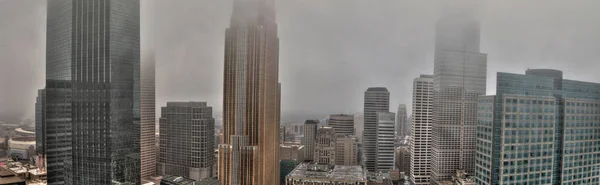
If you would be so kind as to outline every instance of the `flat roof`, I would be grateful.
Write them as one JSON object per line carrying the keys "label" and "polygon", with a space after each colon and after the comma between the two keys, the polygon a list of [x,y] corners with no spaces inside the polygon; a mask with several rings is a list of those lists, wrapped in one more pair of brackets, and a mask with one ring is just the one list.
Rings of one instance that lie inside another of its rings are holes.
{"label": "flat roof", "polygon": [[25,180],[17,176],[13,173],[8,170],[9,169],[4,168],[0,168],[0,184],[4,184],[17,183],[25,182]]}
{"label": "flat roof", "polygon": [[367,179],[365,171],[362,166],[354,165],[356,166],[337,165],[332,168],[325,171],[312,171],[307,169],[313,164],[306,163],[302,163],[295,168],[287,177],[293,179],[317,180],[343,182],[367,182]]}

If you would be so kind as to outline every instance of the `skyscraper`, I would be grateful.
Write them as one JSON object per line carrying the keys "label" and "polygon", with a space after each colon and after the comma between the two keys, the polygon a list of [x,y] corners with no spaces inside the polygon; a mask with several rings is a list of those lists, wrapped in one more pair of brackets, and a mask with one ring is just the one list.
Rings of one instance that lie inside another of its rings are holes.
{"label": "skyscraper", "polygon": [[395,114],[391,112],[377,112],[377,129],[376,136],[377,134],[376,149],[376,156],[377,171],[388,172],[392,170],[394,166],[394,159],[395,123]]}
{"label": "skyscraper", "polygon": [[156,150],[155,145],[156,133],[155,100],[155,69],[154,52],[144,59],[144,61],[141,65],[142,69],[140,74],[141,78],[140,89],[141,93],[140,100],[140,111],[141,115],[140,134],[140,160],[141,178],[150,177],[156,175]]}
{"label": "skyscraper", "polygon": [[479,52],[479,43],[480,37],[478,21],[473,18],[469,9],[456,14],[446,14],[437,24],[435,49],[434,78],[433,90],[434,94],[434,103],[432,133],[432,157],[431,162],[433,183],[449,180],[456,175],[456,170],[463,170],[470,175],[474,173],[475,138],[477,123],[477,99],[479,95],[484,95],[486,91],[487,55]]}
{"label": "skyscraper", "polygon": [[85,1],[64,0],[60,1],[48,1],[46,63],[46,136],[48,167],[48,184],[83,184],[140,183],[139,146],[140,102],[139,98],[140,84],[140,37],[139,0],[125,0]]}
{"label": "skyscraper", "polygon": [[280,181],[278,177],[279,171],[279,146],[280,92],[281,86],[278,82],[279,52],[279,41],[275,16],[274,0],[234,0],[230,26],[226,31],[225,36],[223,120],[224,144],[219,145],[219,178],[222,185],[239,184],[276,184]]}
{"label": "skyscraper", "polygon": [[600,184],[598,177],[600,162],[600,111],[600,84],[563,79],[561,71],[544,69],[527,70],[525,75],[520,74],[502,73],[497,73],[496,95],[480,97],[478,107],[479,124],[477,136],[476,182],[483,185],[502,184]]}
{"label": "skyscraper", "polygon": [[431,159],[430,160],[431,152],[431,129],[433,114],[433,75],[421,75],[420,77],[413,80],[412,116],[412,138],[409,147],[411,153],[410,178],[411,183],[417,185],[429,185],[430,181]]}
{"label": "skyscraper", "polygon": [[167,106],[161,108],[160,129],[160,149],[157,166],[157,173],[162,176],[167,175],[175,175],[193,179],[198,181],[202,179],[212,177],[215,162],[214,153],[214,140],[215,124],[212,115],[212,107],[207,106],[207,102],[167,102]]}
{"label": "skyscraper", "polygon": [[317,131],[317,135],[315,141],[315,149],[313,159],[314,162],[322,164],[326,164],[335,165],[336,161],[336,141],[337,137],[335,131],[332,127],[320,127]]}
{"label": "skyscraper", "polygon": [[343,136],[354,135],[354,117],[353,115],[339,114],[333,114],[329,116],[328,122],[328,126],[332,127],[335,131],[337,135]]}
{"label": "skyscraper", "polygon": [[389,100],[390,94],[385,87],[372,87],[365,90],[364,103],[364,116],[363,149],[363,153],[366,158],[366,167],[369,172],[375,172],[377,169],[377,115],[378,112],[389,112]]}
{"label": "skyscraper", "polygon": [[304,126],[304,136],[302,140],[301,144],[305,146],[305,152],[304,156],[305,160],[312,161],[314,157],[315,145],[316,138],[319,121],[317,120],[306,120]]}
{"label": "skyscraper", "polygon": [[396,136],[398,136],[402,138],[405,138],[405,136],[410,135],[410,128],[411,130],[410,122],[407,122],[407,109],[405,104],[400,104],[398,107],[397,113],[396,116],[397,116],[396,121]]}
{"label": "skyscraper", "polygon": [[45,89],[41,89],[39,90],[38,91],[38,96],[36,97],[35,110],[35,123],[36,145],[36,149],[38,154],[45,154],[45,128],[44,115],[45,111],[44,110],[45,108],[44,103],[46,98],[45,97]]}

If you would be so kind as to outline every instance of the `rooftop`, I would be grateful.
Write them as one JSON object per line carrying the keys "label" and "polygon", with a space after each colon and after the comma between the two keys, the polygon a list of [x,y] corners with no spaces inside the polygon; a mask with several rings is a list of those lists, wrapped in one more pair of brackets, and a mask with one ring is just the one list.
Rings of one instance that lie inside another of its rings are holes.
{"label": "rooftop", "polygon": [[26,181],[17,176],[13,173],[8,170],[9,169],[4,168],[0,168],[0,184],[5,184],[22,183]]}
{"label": "rooftop", "polygon": [[306,163],[302,163],[295,168],[287,177],[293,179],[320,180],[324,181],[349,182],[367,182],[367,179],[365,171],[361,166],[348,166],[342,165],[330,166],[322,164]]}
{"label": "rooftop", "polygon": [[383,91],[387,92],[388,91],[387,88],[383,87],[370,87],[366,90],[369,91]]}

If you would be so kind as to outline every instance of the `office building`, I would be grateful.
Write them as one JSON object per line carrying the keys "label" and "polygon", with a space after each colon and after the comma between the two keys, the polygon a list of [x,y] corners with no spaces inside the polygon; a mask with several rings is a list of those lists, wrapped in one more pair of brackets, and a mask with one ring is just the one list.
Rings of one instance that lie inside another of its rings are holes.
{"label": "office building", "polygon": [[410,135],[410,131],[411,127],[410,122],[407,122],[407,109],[405,104],[400,104],[398,107],[398,109],[396,115],[396,136],[401,137],[399,138],[404,138],[409,135]]}
{"label": "office building", "polygon": [[332,127],[320,127],[317,131],[317,135],[315,141],[315,150],[313,158],[313,161],[317,163],[328,164],[335,165],[336,161],[336,143],[337,137],[335,131]]}
{"label": "office building", "polygon": [[315,147],[317,132],[319,121],[317,120],[307,120],[305,121],[304,130],[304,137],[302,138],[302,142],[301,144],[305,146],[305,153],[304,155],[305,161],[312,161],[314,157]]}
{"label": "office building", "polygon": [[362,113],[358,113],[354,114],[354,129],[355,135],[360,143],[362,143],[363,139],[364,125],[364,114]]}
{"label": "office building", "polygon": [[167,102],[167,106],[161,108],[160,128],[159,139],[160,144],[158,161],[157,166],[157,173],[162,176],[167,175],[172,175],[186,177],[197,181],[206,178],[212,177],[215,162],[214,153],[214,139],[215,125],[212,115],[212,107],[207,106],[207,102]]}
{"label": "office building", "polygon": [[275,16],[275,0],[245,0],[243,1],[234,1],[230,22],[230,26],[225,32],[223,114],[223,124],[224,142],[219,147],[219,179],[222,185],[243,184],[278,184],[279,160],[281,85],[278,81],[279,61],[279,41]]}
{"label": "office building", "polygon": [[410,178],[411,183],[417,185],[430,185],[431,157],[431,128],[433,116],[433,75],[421,75],[420,77],[413,80],[412,116],[412,138],[410,141],[409,148],[411,153]]}
{"label": "office building", "polygon": [[455,176],[457,170],[462,170],[469,175],[474,173],[475,138],[477,123],[477,99],[479,95],[484,95],[486,91],[487,65],[487,55],[479,51],[480,30],[479,23],[471,13],[474,8],[467,7],[458,11],[446,10],[436,26],[436,34],[434,64],[434,82],[433,86],[434,98],[433,122],[432,127],[431,163],[432,171],[431,177],[434,184],[451,179]]}
{"label": "office building", "polygon": [[332,114],[327,121],[328,122],[328,126],[333,128],[335,131],[337,135],[343,136],[354,135],[354,117],[353,115],[339,114]]}
{"label": "office building", "polygon": [[363,146],[363,154],[365,155],[366,159],[365,163],[366,167],[369,172],[375,172],[377,169],[377,128],[378,112],[389,112],[389,102],[390,94],[386,88],[382,87],[372,87],[365,90],[364,103],[364,119]]}
{"label": "office building", "polygon": [[388,172],[394,168],[394,143],[395,135],[394,137],[395,129],[395,114],[390,112],[377,112],[377,129],[376,156],[377,172]]}
{"label": "office building", "polygon": [[140,133],[140,160],[141,178],[147,178],[156,175],[156,156],[155,139],[156,128],[155,105],[155,64],[154,53],[152,53],[146,57],[141,65],[140,82],[140,114],[141,118]]}
{"label": "office building", "polygon": [[358,139],[354,136],[340,136],[338,135],[336,142],[336,160],[335,164],[338,165],[360,165],[359,161],[360,155],[359,157]]}
{"label": "office building", "polygon": [[[49,1],[47,5],[46,78],[46,134],[46,148],[48,167],[48,184],[85,184],[140,183],[140,164],[128,163],[139,159],[140,149],[139,145],[140,105],[140,4],[138,0],[77,1],[71,0]],[[88,19],[94,16],[98,19]]]}
{"label": "office building", "polygon": [[402,146],[404,147],[399,147],[395,149],[395,162],[396,168],[400,171],[398,172],[402,172],[405,174],[410,174],[410,163],[411,157],[410,150],[408,146]]}
{"label": "office building", "polygon": [[338,165],[334,166],[325,164],[307,163],[302,163],[297,166],[286,178],[286,185],[311,185],[315,184],[324,185],[367,185],[368,180],[366,174],[367,171],[361,166],[352,166]]}
{"label": "office building", "polygon": [[284,143],[280,144],[280,160],[291,160],[295,161],[298,163],[304,162],[302,161],[306,160],[304,158],[304,145],[301,145],[293,143]]}
{"label": "office building", "polygon": [[288,130],[291,131],[292,134],[297,135],[303,135],[304,133],[304,123],[293,123],[290,125],[289,126]]}
{"label": "office building", "polygon": [[600,134],[600,84],[563,79],[561,71],[544,69],[531,69],[524,74],[498,73],[497,78],[496,95],[480,97],[478,107],[479,125],[477,135],[476,182],[483,185],[494,184],[600,184],[598,177],[600,162]]}
{"label": "office building", "polygon": [[44,155],[45,153],[45,129],[44,116],[45,110],[44,112],[45,105],[44,107],[45,97],[45,91],[44,89],[40,89],[39,91],[38,89],[38,96],[36,97],[35,110],[35,127],[36,147],[37,153],[40,154]]}

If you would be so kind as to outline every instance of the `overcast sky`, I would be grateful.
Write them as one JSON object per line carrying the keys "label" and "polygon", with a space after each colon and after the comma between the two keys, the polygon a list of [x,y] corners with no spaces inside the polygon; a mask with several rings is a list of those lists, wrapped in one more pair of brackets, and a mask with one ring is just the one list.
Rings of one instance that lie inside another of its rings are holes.
{"label": "overcast sky", "polygon": [[[391,111],[396,111],[398,103],[411,103],[412,80],[420,74],[433,74],[433,63],[434,25],[440,13],[439,0],[277,0],[277,20],[279,27],[280,49],[280,80],[282,84],[282,113],[294,112],[327,114],[332,113],[349,113],[362,111],[363,94],[368,86],[385,86],[391,91]],[[496,71],[523,73],[526,68],[553,68],[563,70],[566,78],[600,83],[600,0],[483,0],[479,12],[482,20],[481,51],[488,54],[488,94],[494,94]],[[148,6],[143,6],[143,35],[142,51],[155,50],[157,67],[157,106],[165,105],[165,101],[206,101],[215,108],[215,112],[221,112],[223,67],[224,31],[228,26],[231,13],[232,0],[163,0],[155,2],[153,12],[147,12]],[[33,115],[36,90],[44,87],[45,59],[46,0],[0,0],[0,111],[0,115],[9,113],[23,115]]]}

